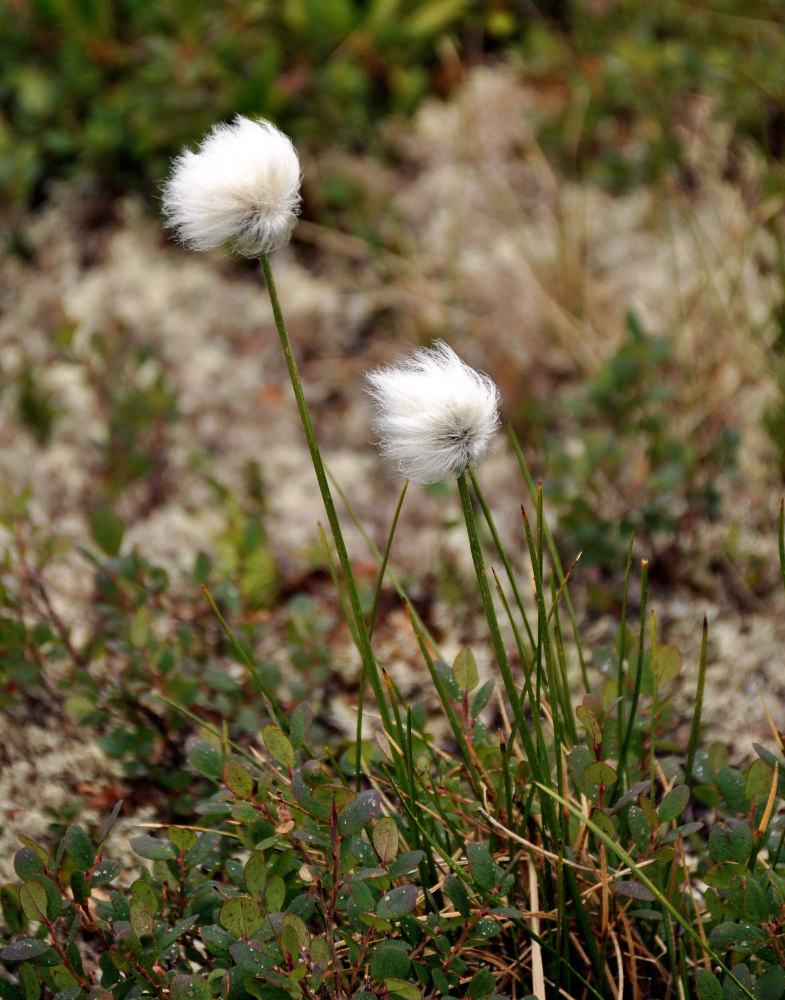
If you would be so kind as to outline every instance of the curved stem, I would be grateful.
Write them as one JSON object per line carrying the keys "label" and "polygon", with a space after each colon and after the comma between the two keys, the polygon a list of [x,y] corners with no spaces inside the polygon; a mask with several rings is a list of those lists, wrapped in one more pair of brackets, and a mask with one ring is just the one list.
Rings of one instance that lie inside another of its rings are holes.
{"label": "curved stem", "polygon": [[358,592],[338,518],[304,394],[291,342],[281,308],[268,256],[263,253],[259,258],[270,298],[276,327],[284,354],[301,421],[339,562],[347,587],[363,669],[371,683],[385,730],[391,732],[391,719],[374,655],[372,650],[368,628],[362,611]]}

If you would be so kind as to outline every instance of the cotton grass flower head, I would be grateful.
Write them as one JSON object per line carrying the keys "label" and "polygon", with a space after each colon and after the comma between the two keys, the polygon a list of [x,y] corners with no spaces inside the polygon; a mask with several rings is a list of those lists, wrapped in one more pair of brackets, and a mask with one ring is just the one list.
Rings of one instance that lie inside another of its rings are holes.
{"label": "cotton grass flower head", "polygon": [[242,255],[252,257],[280,248],[289,240],[299,212],[301,173],[298,155],[290,139],[268,121],[251,119],[238,115],[231,124],[217,123],[202,141],[197,152],[185,150],[174,160],[171,173],[163,188],[162,201],[166,224],[183,244],[194,250],[208,250],[225,245]]}
{"label": "cotton grass flower head", "polygon": [[426,484],[461,475],[470,463],[478,465],[489,450],[499,424],[498,410],[501,400],[497,387],[489,377],[472,369],[444,342],[436,341],[432,347],[417,349],[394,364],[378,368],[367,374],[367,389],[374,402],[374,428],[380,439],[380,450],[385,457],[395,462],[402,475],[414,482]]}

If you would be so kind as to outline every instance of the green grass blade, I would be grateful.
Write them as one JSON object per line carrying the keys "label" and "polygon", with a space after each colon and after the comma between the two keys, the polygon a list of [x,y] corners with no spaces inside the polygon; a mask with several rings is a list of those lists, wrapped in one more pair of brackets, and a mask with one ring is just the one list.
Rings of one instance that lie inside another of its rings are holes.
{"label": "green grass blade", "polygon": [[687,756],[685,767],[685,783],[690,784],[696,751],[698,746],[706,677],[708,652],[708,627],[707,618],[704,614],[702,633],[702,637],[694,708],[688,745]]}

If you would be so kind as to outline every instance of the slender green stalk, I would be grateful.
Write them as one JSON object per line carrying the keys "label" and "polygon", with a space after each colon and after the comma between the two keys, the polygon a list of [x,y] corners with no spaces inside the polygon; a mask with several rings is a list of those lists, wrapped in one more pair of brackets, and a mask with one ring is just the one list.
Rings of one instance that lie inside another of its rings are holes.
{"label": "slender green stalk", "polygon": [[520,703],[520,697],[501,634],[488,580],[478,534],[477,526],[465,471],[457,477],[460,497],[469,540],[471,554],[482,601],[491,636],[494,653],[500,670],[505,688],[519,731],[523,731],[525,723]]}
{"label": "slender green stalk", "polygon": [[685,783],[690,784],[699,738],[706,677],[708,652],[708,625],[706,616],[704,614],[702,633],[702,638],[695,698],[695,705],[692,720],[685,767]]}
{"label": "slender green stalk", "polygon": [[[749,1000],[755,1000],[754,996],[738,979],[716,953],[710,948],[690,922],[676,908],[662,891],[646,874],[630,855],[609,835],[583,814],[580,809],[567,799],[560,796],[548,787],[540,784],[539,788],[547,796],[553,798],[588,828],[591,833],[628,867],[638,881],[652,892],[660,906],[669,915],[698,946],[731,980]],[[585,943],[589,943],[594,936],[590,933]]]}
{"label": "slender green stalk", "polygon": [[[585,691],[591,694],[591,689],[576,618],[570,597],[569,592],[565,590],[565,601],[571,623]],[[537,490],[516,435],[512,427],[508,425],[508,434],[512,448],[532,499],[536,500]],[[564,583],[566,579],[552,533],[547,523],[544,520],[542,526],[552,563],[556,570],[560,583]]]}
{"label": "slender green stalk", "polygon": [[[378,573],[373,602],[368,624],[369,642],[372,637],[379,605],[385,574],[395,532],[408,485],[407,480],[403,486],[393,518]],[[356,775],[357,791],[360,791],[361,783],[362,731],[364,700],[367,677],[366,667],[363,662],[358,695],[358,705],[356,735]]]}
{"label": "slender green stalk", "polygon": [[268,255],[264,252],[259,258],[267,286],[276,326],[286,362],[302,425],[342,572],[344,576],[355,623],[359,651],[363,667],[372,686],[385,730],[391,731],[391,719],[375,658],[371,647],[369,633],[362,610],[354,576],[310,416],[292,346],[278,297]]}
{"label": "slender green stalk", "polygon": [[785,585],[785,499],[781,500],[778,523],[778,534],[779,558],[783,585]]}
{"label": "slender green stalk", "polygon": [[368,626],[369,638],[373,633],[384,579],[395,532],[408,486],[408,479],[403,485],[393,517],[378,573],[372,608],[370,614]]}
{"label": "slender green stalk", "polygon": [[649,751],[649,766],[650,796],[653,802],[655,791],[655,751],[659,688],[656,619],[654,611],[651,611],[651,641],[650,668],[652,691],[652,700],[650,720]]}
{"label": "slender green stalk", "polygon": [[254,662],[246,649],[232,631],[206,586],[202,586],[202,590],[227,637],[253,677],[255,682],[263,696],[269,716],[283,730],[288,729],[288,721],[285,716],[279,715],[276,709],[276,699],[260,675]]}
{"label": "slender green stalk", "polygon": [[[511,667],[499,626],[488,580],[468,484],[466,470],[457,477],[460,498],[476,577],[491,637],[494,653],[514,719],[522,735],[527,724],[522,710],[520,695],[512,673]],[[544,819],[552,837],[558,839],[555,810],[546,806],[546,801],[544,811]],[[539,708],[533,705],[535,715]]]}
{"label": "slender green stalk", "polygon": [[468,472],[473,488],[494,542],[495,546],[503,565],[517,606],[533,650],[537,645],[531,628],[529,624],[525,609],[510,562],[497,531],[490,509],[486,501],[474,469],[469,465]]}
{"label": "slender green stalk", "polygon": [[625,727],[624,696],[623,688],[624,680],[624,662],[627,654],[626,645],[626,631],[629,582],[631,574],[633,553],[634,533],[630,538],[625,574],[620,625],[619,630],[620,639],[617,678],[617,696],[619,700],[617,706],[617,741],[619,748],[622,744]]}
{"label": "slender green stalk", "polygon": [[482,800],[482,780],[474,764],[472,753],[467,744],[464,732],[450,700],[449,695],[437,670],[432,657],[429,651],[423,634],[418,628],[407,603],[407,609],[410,613],[410,619],[430,675],[450,725],[463,761],[465,762],[474,793]]}
{"label": "slender green stalk", "polygon": [[643,674],[643,657],[646,626],[646,611],[648,580],[648,560],[644,559],[641,562],[641,597],[639,637],[636,672],[629,717],[623,741],[619,752],[617,794],[621,793],[625,775],[629,750],[635,724]]}

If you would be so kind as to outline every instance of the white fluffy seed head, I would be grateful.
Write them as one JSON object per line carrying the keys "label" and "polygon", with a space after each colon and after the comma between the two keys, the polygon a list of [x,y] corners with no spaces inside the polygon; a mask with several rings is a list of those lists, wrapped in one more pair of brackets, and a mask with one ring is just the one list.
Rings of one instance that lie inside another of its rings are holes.
{"label": "white fluffy seed head", "polygon": [[396,464],[401,474],[411,481],[425,484],[460,475],[470,463],[478,465],[489,450],[499,424],[500,393],[491,379],[468,366],[443,341],[436,341],[432,348],[418,348],[395,364],[378,368],[367,374],[367,389],[374,402],[374,429],[379,437],[381,453]]}
{"label": "white fluffy seed head", "polygon": [[174,160],[171,173],[163,188],[162,203],[167,227],[172,229],[179,240],[192,250],[207,250],[226,245],[242,255],[252,257],[278,248],[288,242],[299,211],[301,174],[297,153],[290,139],[266,120],[250,120],[238,115],[231,124],[217,123],[202,141],[197,152],[185,150]]}

